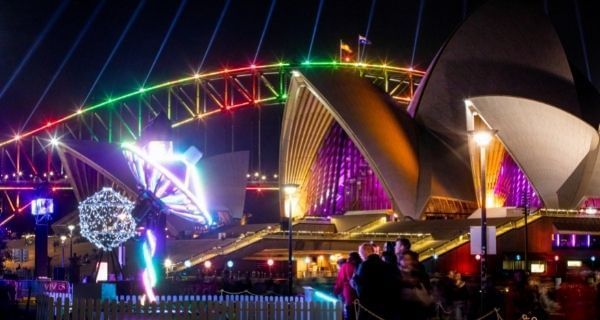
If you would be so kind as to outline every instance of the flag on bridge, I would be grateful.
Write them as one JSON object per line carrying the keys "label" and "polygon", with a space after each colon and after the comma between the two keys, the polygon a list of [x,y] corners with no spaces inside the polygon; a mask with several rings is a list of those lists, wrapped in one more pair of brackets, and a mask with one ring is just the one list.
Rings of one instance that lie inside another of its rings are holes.
{"label": "flag on bridge", "polygon": [[358,36],[358,40],[359,44],[364,45],[370,45],[373,43],[365,36],[363,36],[359,34]]}
{"label": "flag on bridge", "polygon": [[349,54],[353,53],[353,52],[350,46],[342,41],[340,39],[340,50],[344,51],[342,52],[351,53]]}
{"label": "flag on bridge", "polygon": [[349,62],[353,60],[353,51],[349,45],[340,40],[339,51],[339,61],[342,62]]}

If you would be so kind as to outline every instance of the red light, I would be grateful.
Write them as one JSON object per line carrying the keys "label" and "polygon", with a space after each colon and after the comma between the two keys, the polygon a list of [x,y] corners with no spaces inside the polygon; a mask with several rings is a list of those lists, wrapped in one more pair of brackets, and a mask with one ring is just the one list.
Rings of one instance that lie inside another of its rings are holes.
{"label": "red light", "polygon": [[481,258],[481,257],[478,253],[475,257],[475,259],[479,261]]}
{"label": "red light", "polygon": [[52,122],[48,121],[50,122],[47,122],[46,126],[48,126],[48,127],[52,125]]}
{"label": "red light", "polygon": [[252,69],[256,68],[256,66],[257,65],[253,64],[250,66]]}
{"label": "red light", "polygon": [[555,261],[559,261],[559,256],[557,255],[555,255],[554,258]]}

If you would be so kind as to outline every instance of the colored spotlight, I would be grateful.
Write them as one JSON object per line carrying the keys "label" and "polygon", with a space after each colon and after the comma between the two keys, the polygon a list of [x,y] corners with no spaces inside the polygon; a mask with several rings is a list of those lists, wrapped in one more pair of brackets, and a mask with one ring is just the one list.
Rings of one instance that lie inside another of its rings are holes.
{"label": "colored spotlight", "polygon": [[59,139],[55,137],[52,137],[50,140],[50,144],[53,146],[58,146],[59,142]]}

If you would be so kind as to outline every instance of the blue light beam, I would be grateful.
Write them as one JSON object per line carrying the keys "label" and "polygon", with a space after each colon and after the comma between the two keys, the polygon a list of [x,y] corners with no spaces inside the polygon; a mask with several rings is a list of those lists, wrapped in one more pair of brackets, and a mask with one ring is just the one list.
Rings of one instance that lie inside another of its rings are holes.
{"label": "blue light beam", "polygon": [[165,35],[157,53],[145,78],[143,82],[142,87],[143,88],[148,80],[167,42],[186,4],[188,0],[183,0],[180,4],[166,34]]}
{"label": "blue light beam", "polygon": [[87,32],[100,11],[106,2],[106,0],[103,0],[97,5],[92,14],[86,23],[77,36],[73,44],[63,59],[61,63],[58,68],[53,75],[42,94],[37,101],[29,115],[22,126],[21,131],[23,131],[33,115],[36,111],[39,106],[45,98],[51,87],[62,71],[64,67],[78,46],[83,37]]}
{"label": "blue light beam", "polygon": [[56,10],[51,17],[45,28],[42,31],[35,40],[33,44],[29,49],[26,54],[8,80],[5,84],[0,92],[0,100],[5,93],[12,84],[15,79],[20,73],[23,68],[28,62],[31,57],[36,50],[47,34],[52,28],[66,7],[69,1],[68,0],[64,0]]}
{"label": "blue light beam", "polygon": [[414,65],[414,59],[416,52],[417,47],[418,45],[418,41],[420,33],[421,23],[423,12],[426,0],[420,0],[419,10],[418,12],[417,23],[414,38],[413,47],[410,66],[412,68]]}
{"label": "blue light beam", "polygon": [[308,52],[307,61],[310,61],[312,49],[317,30],[324,1],[325,0],[320,0],[318,9],[314,25]]}
{"label": "blue light beam", "polygon": [[85,104],[93,91],[99,80],[101,78],[107,67],[110,63],[114,55],[120,46],[123,40],[139,14],[146,2],[146,0],[140,1],[133,14],[117,41],[111,52],[93,83],[82,103],[82,107]]}
{"label": "blue light beam", "polygon": [[255,64],[259,54],[263,41],[265,35],[269,25],[274,8],[275,8],[276,0],[272,0],[267,17],[267,18],[263,27],[263,28],[259,42],[255,53],[254,58],[252,63]]}
{"label": "blue light beam", "polygon": [[[365,33],[365,38],[368,39],[369,39],[369,34],[372,21],[376,4],[376,0],[372,0],[368,19],[367,26]],[[361,56],[359,57],[359,61],[363,61],[365,55],[366,49],[367,46],[365,45],[362,47],[364,48],[361,52]]]}
{"label": "blue light beam", "polygon": [[209,41],[208,45],[206,49],[203,57],[195,73],[199,73],[203,66],[206,59],[211,48],[215,38],[220,28],[220,26],[225,15],[228,9],[229,5],[231,1],[227,0],[222,10],[214,30]]}

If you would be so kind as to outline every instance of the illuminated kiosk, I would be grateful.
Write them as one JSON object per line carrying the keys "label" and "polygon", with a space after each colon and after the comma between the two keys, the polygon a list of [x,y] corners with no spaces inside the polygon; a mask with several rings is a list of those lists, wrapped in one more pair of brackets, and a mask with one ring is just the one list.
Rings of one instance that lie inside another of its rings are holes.
{"label": "illuminated kiosk", "polygon": [[48,225],[54,212],[54,201],[49,195],[48,189],[42,185],[38,190],[38,198],[31,201],[31,213],[35,219],[35,260],[34,277],[47,277],[48,275],[48,233]]}

